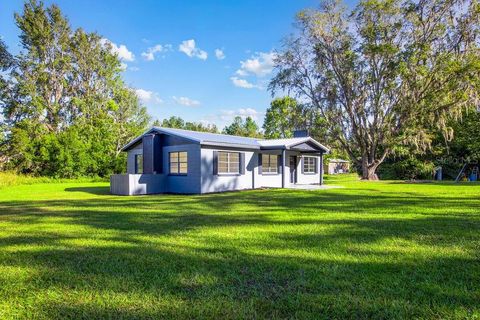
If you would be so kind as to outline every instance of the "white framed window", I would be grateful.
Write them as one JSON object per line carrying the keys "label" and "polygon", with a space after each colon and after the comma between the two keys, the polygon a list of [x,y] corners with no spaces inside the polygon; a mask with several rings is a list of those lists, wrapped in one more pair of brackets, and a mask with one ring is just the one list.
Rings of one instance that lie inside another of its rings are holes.
{"label": "white framed window", "polygon": [[219,151],[218,154],[218,173],[221,174],[239,174],[240,172],[240,153],[236,152],[229,152]]}
{"label": "white framed window", "polygon": [[262,173],[267,173],[265,174],[272,173],[270,174],[278,173],[278,155],[266,154],[262,154]]}
{"label": "white framed window", "polygon": [[317,173],[317,159],[318,158],[314,157],[305,156],[303,160],[303,173],[308,174],[313,174]]}
{"label": "white framed window", "polygon": [[181,152],[171,152],[170,151],[169,156],[170,174],[177,175],[186,175],[188,172],[188,156],[187,152],[183,151],[179,151]]}

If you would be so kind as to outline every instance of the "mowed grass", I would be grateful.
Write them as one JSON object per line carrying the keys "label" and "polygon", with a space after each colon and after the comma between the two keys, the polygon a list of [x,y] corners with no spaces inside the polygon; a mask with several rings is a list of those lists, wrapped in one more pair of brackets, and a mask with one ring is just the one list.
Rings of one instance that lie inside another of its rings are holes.
{"label": "mowed grass", "polygon": [[258,190],[196,196],[166,195],[123,197],[108,195],[108,183],[58,183],[23,185],[0,189],[0,319],[127,319],[158,318],[175,319],[229,318],[368,319],[478,319],[480,315],[480,184],[410,184],[398,182],[328,181],[346,188],[314,191],[286,190]]}

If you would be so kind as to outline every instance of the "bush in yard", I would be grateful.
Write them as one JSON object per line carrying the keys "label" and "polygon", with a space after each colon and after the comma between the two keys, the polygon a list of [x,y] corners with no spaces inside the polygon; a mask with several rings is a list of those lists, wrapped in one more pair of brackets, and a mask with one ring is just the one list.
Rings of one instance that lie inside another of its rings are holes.
{"label": "bush in yard", "polygon": [[383,166],[379,170],[379,175],[381,179],[385,179],[390,180],[394,179],[409,180],[427,180],[432,179],[435,166],[433,162],[420,160],[414,157],[410,157],[397,160],[392,160],[385,162]]}

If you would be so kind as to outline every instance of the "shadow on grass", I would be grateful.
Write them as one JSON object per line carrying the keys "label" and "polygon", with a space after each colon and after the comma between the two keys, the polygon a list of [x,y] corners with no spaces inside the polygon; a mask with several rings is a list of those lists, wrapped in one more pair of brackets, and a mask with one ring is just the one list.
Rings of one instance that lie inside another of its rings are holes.
{"label": "shadow on grass", "polygon": [[[24,306],[26,313],[45,318],[378,318],[432,318],[467,317],[479,312],[480,283],[480,228],[479,201],[467,196],[438,199],[420,195],[386,192],[369,197],[333,192],[302,192],[287,190],[266,190],[203,196],[100,197],[86,200],[0,201],[0,221],[8,221],[11,235],[0,238],[0,267],[33,268],[36,274],[27,290],[16,290],[14,285],[7,286],[11,296],[28,301],[39,299],[38,303]],[[474,253],[469,257],[455,253],[455,248]],[[13,274],[11,278],[2,277],[3,283],[16,283]],[[380,245],[385,241],[400,241],[400,244]],[[408,213],[422,214],[413,219]],[[447,207],[451,208],[448,215],[442,211]]]}
{"label": "shadow on grass", "polygon": [[68,192],[82,192],[97,195],[111,195],[110,192],[110,190],[108,186],[103,187],[99,186],[95,186],[97,187],[75,187],[65,188],[64,190]]}

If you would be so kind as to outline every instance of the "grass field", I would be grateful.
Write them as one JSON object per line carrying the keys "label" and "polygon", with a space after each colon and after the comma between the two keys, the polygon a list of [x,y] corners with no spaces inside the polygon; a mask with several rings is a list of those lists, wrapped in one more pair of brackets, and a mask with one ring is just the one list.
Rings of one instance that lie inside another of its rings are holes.
{"label": "grass field", "polygon": [[193,196],[160,195],[156,196],[119,197],[108,195],[108,184],[103,182],[70,182],[8,186],[0,189],[0,319],[183,318],[196,319],[207,318],[226,319],[230,318],[403,319],[480,319],[480,184],[409,184],[398,182],[371,183],[345,180],[329,182],[342,185],[346,188],[316,191],[264,190]]}

